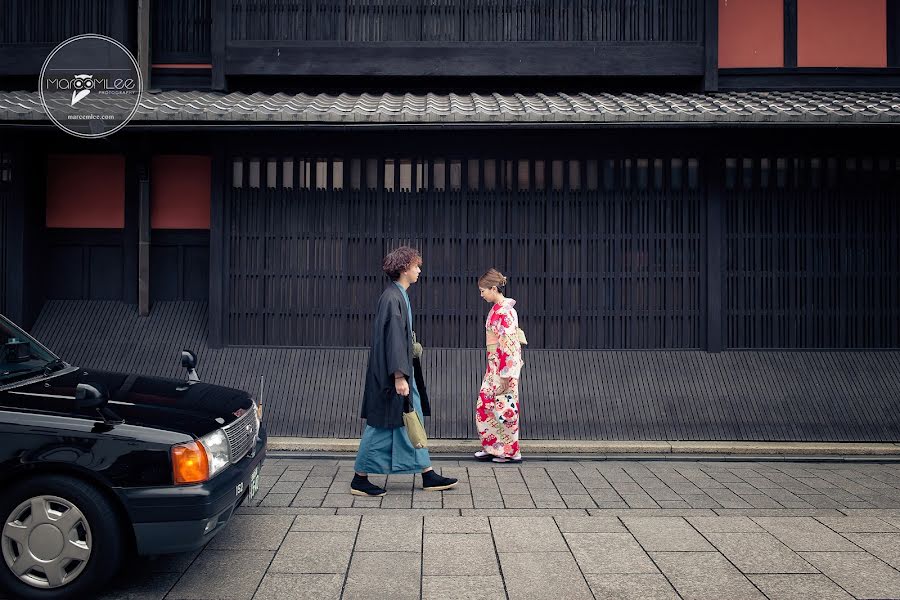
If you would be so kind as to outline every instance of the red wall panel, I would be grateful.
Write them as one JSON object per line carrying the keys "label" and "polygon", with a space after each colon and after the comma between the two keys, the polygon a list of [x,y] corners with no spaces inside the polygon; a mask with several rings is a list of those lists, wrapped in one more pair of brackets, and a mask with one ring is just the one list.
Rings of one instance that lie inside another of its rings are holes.
{"label": "red wall panel", "polygon": [[210,203],[211,159],[207,156],[183,156],[183,155],[154,156],[151,167],[151,227],[158,229],[210,229]]}
{"label": "red wall panel", "polygon": [[886,0],[798,0],[798,67],[885,67],[887,58]]}
{"label": "red wall panel", "polygon": [[125,158],[118,155],[50,155],[48,159],[46,213],[46,226],[53,228],[124,228],[125,172]]}
{"label": "red wall panel", "polygon": [[719,42],[718,52],[720,68],[782,67],[784,63],[784,19],[783,12],[784,0],[719,0]]}

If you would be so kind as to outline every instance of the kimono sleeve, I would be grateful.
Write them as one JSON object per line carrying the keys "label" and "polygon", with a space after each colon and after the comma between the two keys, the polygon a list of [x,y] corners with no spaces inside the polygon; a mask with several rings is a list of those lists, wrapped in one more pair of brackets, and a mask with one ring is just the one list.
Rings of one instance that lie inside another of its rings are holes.
{"label": "kimono sleeve", "polygon": [[500,362],[500,369],[499,373],[502,378],[508,378],[519,379],[522,366],[522,356],[521,345],[517,337],[518,318],[515,309],[504,306],[495,312],[489,323],[489,327],[498,336],[498,350]]}

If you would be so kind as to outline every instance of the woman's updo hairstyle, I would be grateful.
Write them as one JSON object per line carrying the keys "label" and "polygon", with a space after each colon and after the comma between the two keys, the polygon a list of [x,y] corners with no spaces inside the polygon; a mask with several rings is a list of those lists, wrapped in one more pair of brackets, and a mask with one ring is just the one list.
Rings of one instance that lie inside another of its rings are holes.
{"label": "woman's updo hairstyle", "polygon": [[480,288],[489,289],[492,287],[496,287],[500,290],[506,286],[508,281],[506,277],[500,272],[493,268],[491,268],[481,276],[478,281],[478,285]]}

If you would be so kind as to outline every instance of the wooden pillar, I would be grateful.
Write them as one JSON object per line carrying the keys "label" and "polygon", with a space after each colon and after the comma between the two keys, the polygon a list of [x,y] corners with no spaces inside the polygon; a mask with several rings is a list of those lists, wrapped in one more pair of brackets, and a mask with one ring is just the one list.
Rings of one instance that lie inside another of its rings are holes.
{"label": "wooden pillar", "polygon": [[140,316],[148,316],[150,312],[150,253],[151,247],[150,196],[150,180],[149,163],[145,158],[138,167],[139,182],[138,203],[138,307]]}
{"label": "wooden pillar", "polygon": [[707,352],[716,353],[723,351],[724,339],[723,278],[725,265],[724,222],[724,211],[723,206],[724,194],[722,157],[715,155],[707,155],[702,166],[706,181],[706,212],[707,216],[706,227],[706,314]]}
{"label": "wooden pillar", "polygon": [[26,220],[25,215],[25,186],[26,172],[22,153],[14,152],[11,158],[12,179],[10,193],[7,197],[5,231],[0,233],[0,237],[6,246],[6,262],[3,275],[6,279],[5,314],[13,321],[24,326],[25,308],[25,280],[24,273]]}
{"label": "wooden pillar", "polygon": [[703,26],[704,36],[704,49],[705,63],[703,87],[705,92],[718,91],[718,0],[706,0],[705,13],[705,18]]}
{"label": "wooden pillar", "polygon": [[798,66],[798,16],[797,0],[784,0],[784,67],[791,68]]}
{"label": "wooden pillar", "polygon": [[226,167],[226,153],[221,147],[217,147],[212,156],[210,190],[211,194],[209,244],[209,270],[208,343],[210,348],[222,348],[225,343],[225,316],[227,308],[225,300],[226,291],[225,286],[225,203],[226,177],[232,173]]}
{"label": "wooden pillar", "polygon": [[212,72],[212,78],[211,85],[213,90],[220,91],[226,91],[225,65],[226,55],[226,43],[229,32],[228,25],[231,0],[211,0],[212,4],[211,54]]}
{"label": "wooden pillar", "polygon": [[[125,176],[124,225],[122,241],[123,263],[122,279],[123,283],[123,302],[134,305],[138,303],[138,251],[139,229],[139,201],[140,189],[139,170],[141,166],[141,156],[133,152],[126,152]],[[138,146],[138,141],[126,143],[126,147]]]}
{"label": "wooden pillar", "polygon": [[900,66],[900,0],[887,0],[886,13],[887,11],[887,67],[896,67]]}
{"label": "wooden pillar", "polygon": [[151,62],[150,55],[150,26],[151,0],[138,0],[137,11],[137,49],[139,70],[143,81],[144,89],[150,89],[150,66]]}

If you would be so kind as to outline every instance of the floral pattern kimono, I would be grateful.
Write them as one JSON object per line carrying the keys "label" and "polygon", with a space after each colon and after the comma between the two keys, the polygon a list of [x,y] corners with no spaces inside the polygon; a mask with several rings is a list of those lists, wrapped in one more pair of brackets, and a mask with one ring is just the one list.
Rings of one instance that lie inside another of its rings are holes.
{"label": "floral pattern kimono", "polygon": [[[520,374],[523,366],[522,347],[517,334],[518,316],[514,307],[516,300],[506,298],[502,303],[494,304],[486,319],[487,367],[482,383],[476,407],[476,423],[484,452],[497,457],[510,458],[519,455],[519,404],[518,391]],[[498,394],[501,379],[508,379],[507,389]]]}

